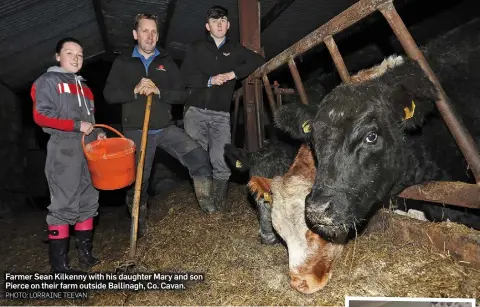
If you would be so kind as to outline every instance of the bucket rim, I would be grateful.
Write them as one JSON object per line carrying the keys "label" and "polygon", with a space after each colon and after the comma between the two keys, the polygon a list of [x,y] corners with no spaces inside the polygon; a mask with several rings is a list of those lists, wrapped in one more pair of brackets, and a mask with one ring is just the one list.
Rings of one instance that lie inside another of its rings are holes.
{"label": "bucket rim", "polygon": [[[129,139],[125,138],[110,138],[105,140],[97,140],[85,145],[84,149],[84,153],[88,161],[111,160],[121,158],[135,154],[136,147],[133,141]],[[126,149],[117,152],[97,154],[93,151],[94,152],[87,152],[87,148],[94,147],[99,144],[104,143],[110,141],[124,141],[129,143],[130,147]]]}

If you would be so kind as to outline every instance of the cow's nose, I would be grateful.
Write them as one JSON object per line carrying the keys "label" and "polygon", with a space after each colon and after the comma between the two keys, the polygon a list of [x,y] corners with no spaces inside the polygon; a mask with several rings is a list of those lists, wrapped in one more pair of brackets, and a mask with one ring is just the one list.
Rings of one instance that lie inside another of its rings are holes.
{"label": "cow's nose", "polygon": [[328,210],[329,212],[332,206],[332,202],[330,201],[328,201],[323,203],[319,205],[318,206],[318,210],[322,212],[328,213]]}
{"label": "cow's nose", "polygon": [[326,283],[327,282],[321,282],[317,277],[312,274],[290,274],[290,284],[293,288],[302,293],[306,294],[310,294],[318,291],[324,287]]}
{"label": "cow's nose", "polygon": [[332,201],[327,199],[324,197],[315,197],[315,194],[311,193],[306,197],[306,207],[307,211],[311,211],[312,213],[321,214],[328,214],[331,210],[333,206],[333,205]]}

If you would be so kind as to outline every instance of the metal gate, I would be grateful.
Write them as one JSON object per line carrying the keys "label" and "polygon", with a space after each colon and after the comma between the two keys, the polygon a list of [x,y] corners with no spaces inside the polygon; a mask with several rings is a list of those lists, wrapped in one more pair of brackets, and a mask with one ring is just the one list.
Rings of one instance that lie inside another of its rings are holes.
{"label": "metal gate", "polygon": [[[377,11],[383,15],[397,37],[408,56],[417,61],[422,69],[439,91],[439,100],[435,102],[439,111],[467,162],[477,184],[472,184],[461,182],[453,182],[435,181],[409,187],[400,193],[400,197],[434,202],[471,208],[480,208],[480,160],[479,151],[473,139],[457,115],[440,83],[415,42],[395,8],[392,0],[361,0],[356,3],[288,48],[278,55],[271,59],[249,76],[247,82],[255,85],[254,98],[256,107],[256,121],[245,124],[256,124],[255,130],[257,135],[246,135],[246,137],[255,138],[258,145],[263,143],[263,102],[261,92],[261,81],[265,90],[270,108],[274,112],[281,103],[282,94],[292,93],[292,89],[280,89],[277,85],[272,87],[267,75],[287,63],[302,103],[308,104],[308,98],[302,80],[295,63],[295,58],[323,42],[327,47],[341,78],[344,83],[350,83],[350,75],[333,37],[335,35]],[[234,136],[236,131],[236,121],[241,91],[237,91],[234,97],[235,101],[234,122]]]}

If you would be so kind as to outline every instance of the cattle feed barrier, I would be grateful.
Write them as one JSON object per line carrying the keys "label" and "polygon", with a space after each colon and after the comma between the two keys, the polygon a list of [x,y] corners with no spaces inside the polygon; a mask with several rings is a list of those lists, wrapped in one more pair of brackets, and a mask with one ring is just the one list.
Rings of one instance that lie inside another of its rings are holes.
{"label": "cattle feed barrier", "polygon": [[[267,75],[287,63],[302,103],[308,104],[308,98],[295,62],[295,58],[323,42],[327,47],[341,78],[344,83],[350,82],[350,75],[333,37],[335,35],[377,11],[383,15],[399,40],[407,55],[418,62],[422,69],[439,91],[440,98],[436,103],[437,108],[466,160],[475,178],[476,184],[471,184],[463,182],[430,182],[412,186],[405,189],[398,196],[408,198],[471,208],[480,208],[480,160],[479,151],[473,139],[460,120],[441,85],[395,8],[392,0],[359,0],[359,1],[318,28],[261,66],[248,77],[248,81],[258,87],[258,79],[262,79],[271,111],[275,112],[276,108],[281,102],[281,93],[277,93],[277,99],[276,104],[270,82]],[[238,107],[240,96],[237,91],[235,97],[235,103],[233,136],[235,136],[236,117],[238,113]],[[261,105],[260,95],[255,95],[257,106]],[[263,133],[258,133],[259,143],[262,143]],[[257,120],[261,115],[257,114]],[[260,113],[259,108],[256,113]],[[262,122],[258,121],[258,126]]]}

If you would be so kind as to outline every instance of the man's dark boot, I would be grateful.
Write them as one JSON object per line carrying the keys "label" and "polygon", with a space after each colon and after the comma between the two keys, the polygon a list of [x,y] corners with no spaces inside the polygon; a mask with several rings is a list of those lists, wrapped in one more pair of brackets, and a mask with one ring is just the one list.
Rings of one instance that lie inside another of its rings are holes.
{"label": "man's dark boot", "polygon": [[91,218],[86,220],[75,225],[75,235],[80,267],[83,270],[88,270],[94,266],[100,263],[100,260],[93,256],[92,252],[93,246],[93,218]]}
{"label": "man's dark boot", "polygon": [[[138,239],[142,237],[146,234],[146,226],[147,212],[147,208],[148,196],[146,196],[142,195],[140,201],[139,207],[138,224],[138,228],[137,237]],[[133,190],[132,188],[132,192],[127,192],[126,204],[131,218],[132,215],[133,203],[134,197]]]}
{"label": "man's dark boot", "polygon": [[213,180],[213,191],[214,203],[216,207],[217,207],[219,211],[228,211],[230,210],[230,206],[226,202],[228,186],[228,180],[214,179]]}
{"label": "man's dark boot", "polygon": [[72,273],[70,274],[80,273],[82,272],[75,270],[70,267],[68,253],[69,255],[69,224],[63,225],[48,225],[49,251],[49,260],[51,267],[51,272],[54,273]]}
{"label": "man's dark boot", "polygon": [[212,191],[212,180],[207,177],[197,177],[193,178],[194,190],[200,207],[203,212],[210,213],[218,211],[213,202]]}

